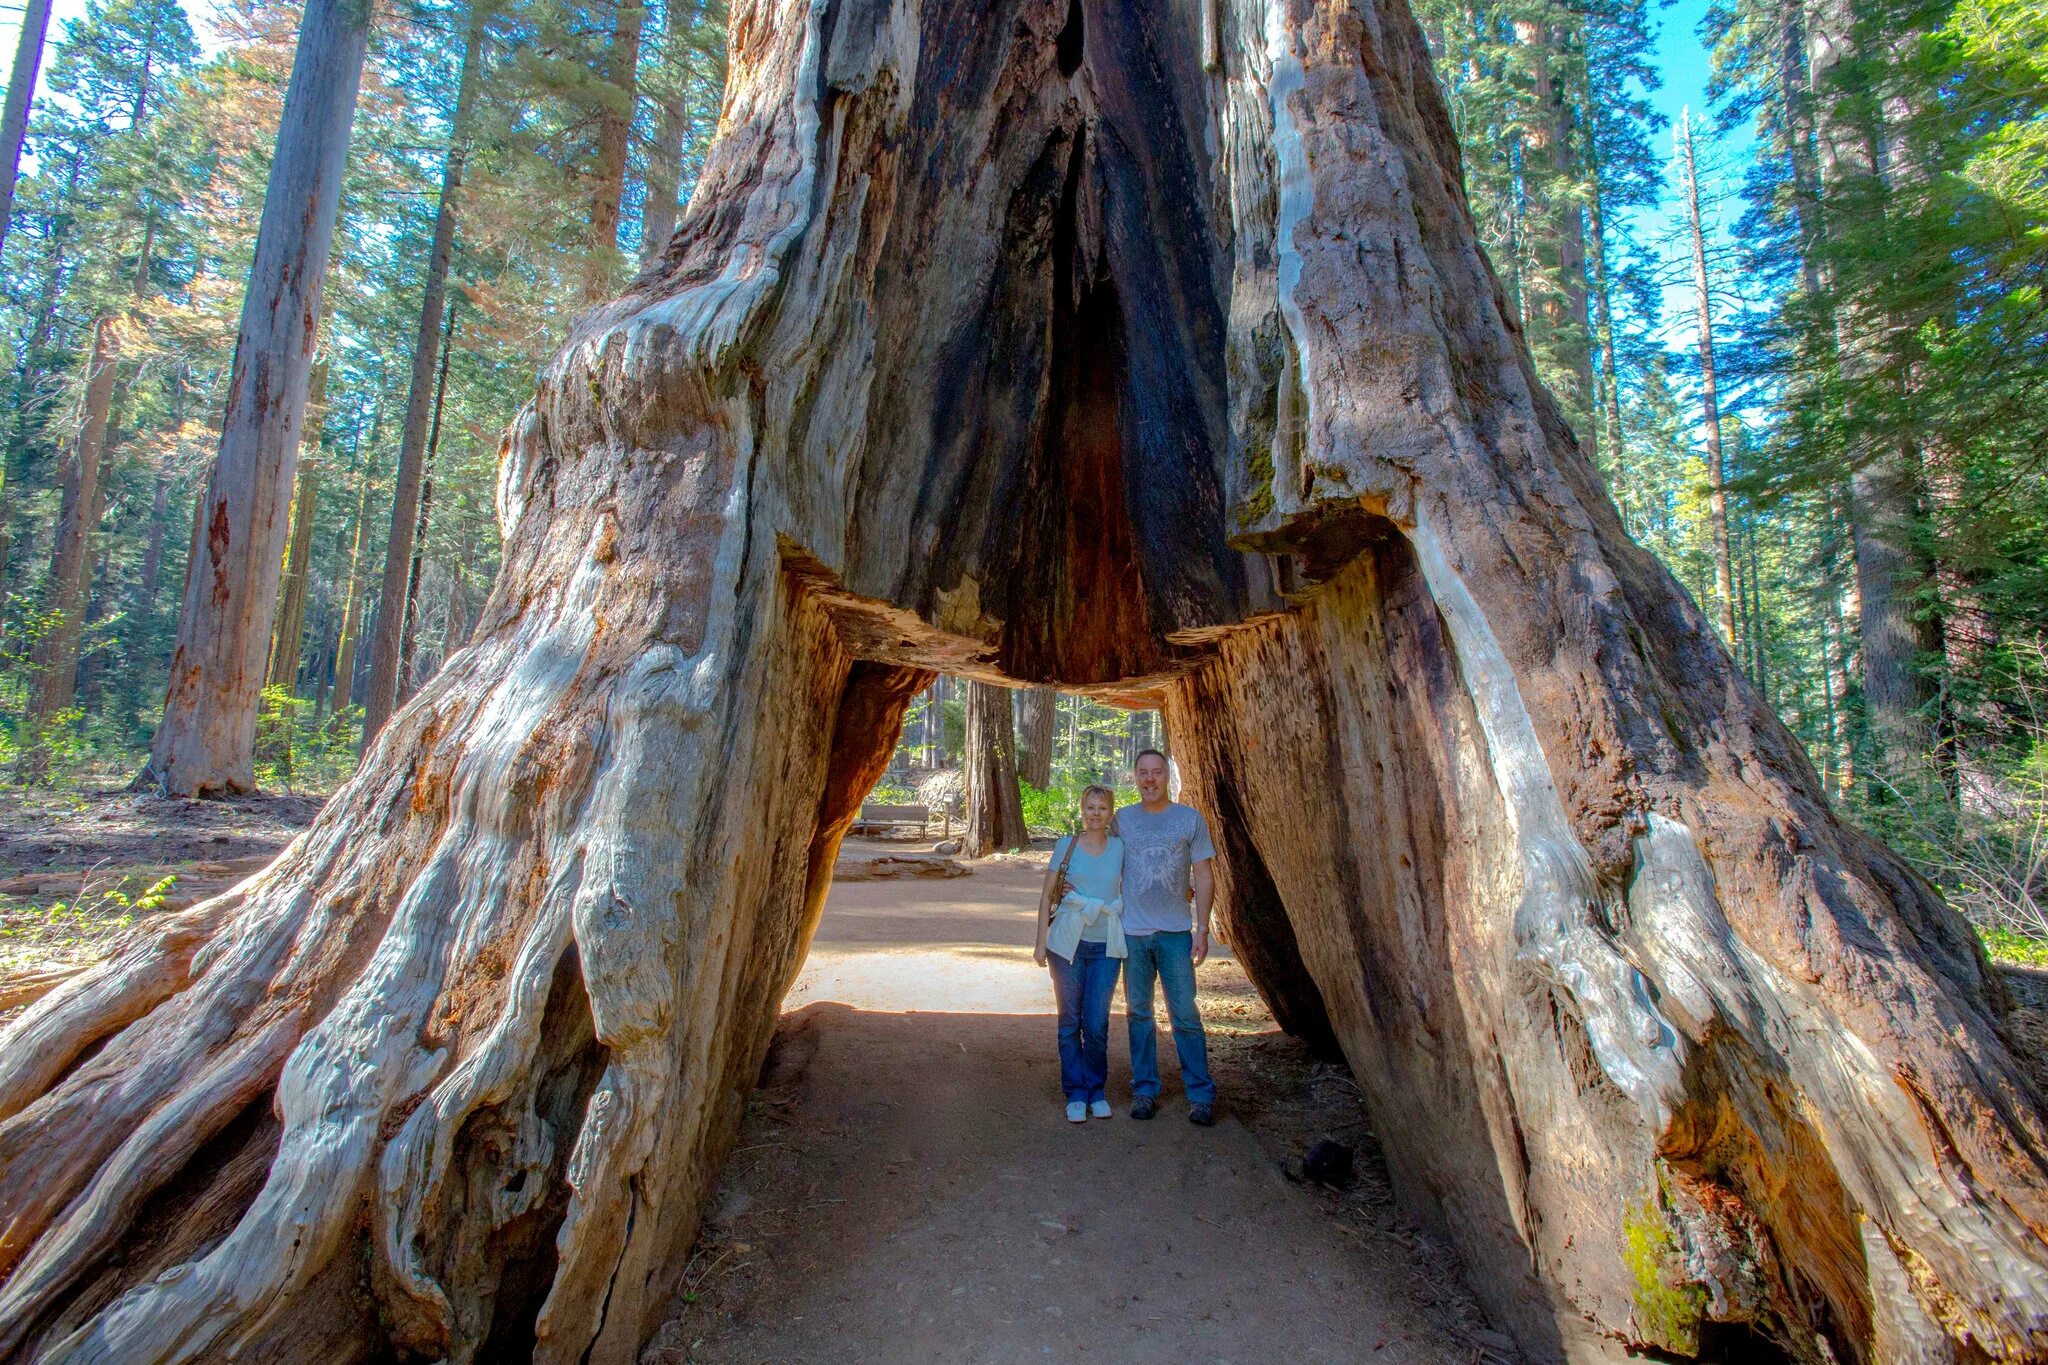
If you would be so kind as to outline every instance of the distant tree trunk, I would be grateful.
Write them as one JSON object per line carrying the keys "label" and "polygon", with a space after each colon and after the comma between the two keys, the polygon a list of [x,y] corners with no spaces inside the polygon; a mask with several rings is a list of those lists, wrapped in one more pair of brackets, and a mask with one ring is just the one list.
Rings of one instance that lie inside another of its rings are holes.
{"label": "distant tree trunk", "polygon": [[363,700],[365,712],[361,742],[366,749],[399,702],[404,623],[400,609],[405,601],[419,514],[421,481],[435,392],[438,358],[451,343],[453,316],[446,308],[446,284],[453,253],[462,185],[479,82],[488,11],[480,2],[472,11],[419,316],[378,609],[374,619],[370,676]]}
{"label": "distant tree trunk", "polygon": [[966,827],[962,851],[969,857],[980,857],[994,851],[1027,846],[1030,837],[1023,820],[1010,696],[1008,688],[969,680],[966,685]]}
{"label": "distant tree trunk", "polygon": [[1528,47],[1535,108],[1524,132],[1532,206],[1542,220],[1534,245],[1543,276],[1536,308],[1544,320],[1551,354],[1567,375],[1573,391],[1566,395],[1566,404],[1580,433],[1591,431],[1592,370],[1585,277],[1585,247],[1580,205],[1568,188],[1574,169],[1571,108],[1565,97],[1565,83],[1557,79],[1558,34],[1545,20],[1518,18],[1513,21],[1517,42]]}
{"label": "distant tree trunk", "polygon": [[51,8],[51,0],[27,0],[5,100],[4,114],[0,114],[0,253],[4,249],[32,98],[38,74]]}
{"label": "distant tree trunk", "polygon": [[169,499],[172,479],[160,465],[155,472],[150,512],[144,551],[139,567],[135,598],[135,609],[138,619],[146,623],[154,616],[161,585],[163,553],[169,516]]}
{"label": "distant tree trunk", "polygon": [[[1864,704],[1880,780],[1909,794],[1925,786],[1932,773],[1934,687],[1922,666],[1922,654],[1939,647],[1939,623],[1933,613],[1922,613],[1917,597],[1932,573],[1916,537],[1922,513],[1920,452],[1911,443],[1887,438],[1853,453],[1847,500],[1853,541]],[[1841,63],[1854,55],[1855,14],[1848,0],[1822,0],[1810,14],[1807,27],[1808,73],[1815,90],[1818,167],[1824,196],[1847,198],[1878,193],[1879,157],[1860,99],[1837,80]],[[1851,386],[1875,373],[1887,321],[1853,299],[1837,298],[1832,314],[1836,360]],[[1845,419],[1851,432],[1860,429],[1859,413],[1851,411]],[[1834,227],[1823,210],[1823,226]]]}
{"label": "distant tree trunk", "polygon": [[113,337],[114,320],[104,317],[96,323],[88,370],[83,422],[67,467],[48,601],[52,621],[33,654],[38,676],[29,715],[43,724],[73,704],[85,606],[90,586],[94,519],[101,506],[100,482],[118,354]]}
{"label": "distant tree trunk", "polygon": [[424,543],[430,520],[433,494],[433,481],[430,470],[423,484],[412,560],[405,590],[404,619],[401,654],[403,695],[408,698],[418,685],[415,664],[419,623],[419,595],[425,566]]}
{"label": "distant tree trunk", "polygon": [[418,596],[424,565],[424,549],[429,528],[433,493],[433,468],[441,435],[449,361],[452,350],[453,313],[451,309],[442,345],[428,445],[422,469],[422,482],[417,524],[412,539],[413,551],[406,581],[404,623],[401,641],[401,700],[409,697],[419,684],[414,669],[415,640],[417,628]]}
{"label": "distant tree trunk", "polygon": [[1688,114],[1682,115],[1679,139],[1694,283],[1698,357],[1701,368],[1702,439],[1706,454],[1713,563],[1718,614],[1722,633],[1732,650],[1736,645],[1735,608],[1722,442],[1713,341],[1711,298],[1703,234],[1696,164]]}
{"label": "distant tree trunk", "polygon": [[329,366],[325,356],[315,366],[309,385],[308,420],[302,435],[309,454],[299,464],[291,513],[291,532],[272,643],[267,685],[295,690],[298,678],[312,550],[322,471],[315,455],[319,444]]}
{"label": "distant tree trunk", "polygon": [[[1620,405],[1610,276],[1607,259],[1600,156],[1592,127],[1586,133],[1587,163],[1587,247],[1591,263],[1594,341],[1599,367],[1599,388],[1605,420],[1605,441],[1593,440],[1594,463],[1603,469],[1626,524],[1632,512],[1630,474],[1625,465],[1626,445]],[[1594,108],[1589,74],[1582,88],[1585,109]]]}
{"label": "distant tree trunk", "polygon": [[362,581],[369,521],[369,478],[363,477],[360,481],[352,534],[352,544],[347,572],[341,627],[335,655],[335,674],[331,705],[333,712],[340,713],[350,705],[362,611],[363,586]]}
{"label": "distant tree trunk", "polygon": [[637,85],[638,62],[646,11],[644,0],[615,0],[614,26],[607,53],[603,79],[617,94],[606,98],[600,113],[590,212],[589,245],[585,267],[585,300],[592,303],[608,295],[616,274],[617,243]]}
{"label": "distant tree trunk", "polygon": [[1019,777],[1041,790],[1050,786],[1053,764],[1053,745],[1057,716],[1058,691],[1048,688],[1031,688],[1022,693],[1023,721],[1020,739]]}
{"label": "distant tree trunk", "polygon": [[341,183],[368,34],[367,0],[308,0],[286,98],[244,307],[219,448],[200,507],[201,537],[190,565],[165,709],[141,783],[186,796],[254,790],[254,731],[276,604],[297,454]]}
{"label": "distant tree trunk", "polygon": [[296,480],[297,488],[293,503],[290,541],[268,675],[268,686],[295,690],[299,672],[313,536],[322,473],[317,465],[302,465]]}
{"label": "distant tree trunk", "polygon": [[1778,51],[1778,90],[1785,149],[1792,172],[1793,205],[1799,241],[1802,290],[1809,300],[1819,302],[1823,286],[1820,267],[1821,214],[1820,209],[1821,187],[1815,147],[1815,132],[1806,55],[1807,38],[1800,4],[1785,0],[1781,8]]}
{"label": "distant tree trunk", "polygon": [[[640,256],[644,262],[659,255],[673,235],[679,204],[683,143],[691,125],[688,86],[680,81],[661,101],[655,142],[648,152],[646,188]],[[666,42],[673,48],[684,41],[672,16]],[[676,56],[671,50],[670,56],[672,65]]]}

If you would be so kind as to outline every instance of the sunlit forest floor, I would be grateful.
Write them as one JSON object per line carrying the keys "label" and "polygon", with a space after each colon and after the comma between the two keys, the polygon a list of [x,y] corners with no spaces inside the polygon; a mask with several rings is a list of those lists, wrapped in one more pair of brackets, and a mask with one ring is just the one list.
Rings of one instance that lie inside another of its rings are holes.
{"label": "sunlit forest floor", "polygon": [[221,892],[263,866],[317,815],[325,796],[271,794],[208,802],[165,799],[118,789],[69,791],[0,788],[0,1003],[9,1000],[8,982],[35,973],[85,965],[107,951],[128,929],[154,914],[180,909]]}

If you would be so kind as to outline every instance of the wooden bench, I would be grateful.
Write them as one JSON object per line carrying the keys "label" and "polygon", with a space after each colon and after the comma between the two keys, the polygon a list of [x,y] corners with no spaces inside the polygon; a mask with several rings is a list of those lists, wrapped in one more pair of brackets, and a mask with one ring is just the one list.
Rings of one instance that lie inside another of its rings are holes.
{"label": "wooden bench", "polygon": [[891,833],[908,828],[920,836],[925,832],[930,816],[929,807],[922,805],[895,805],[864,803],[850,833],[858,836],[880,833]]}

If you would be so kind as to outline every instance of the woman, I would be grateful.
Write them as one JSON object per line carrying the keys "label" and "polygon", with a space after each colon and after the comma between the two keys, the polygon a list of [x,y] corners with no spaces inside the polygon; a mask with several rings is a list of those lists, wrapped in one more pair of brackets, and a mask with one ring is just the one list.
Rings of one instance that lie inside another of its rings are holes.
{"label": "woman", "polygon": [[1051,969],[1059,1013],[1058,1040],[1067,1119],[1076,1123],[1112,1115],[1104,1090],[1107,1073],[1107,1035],[1111,999],[1127,951],[1121,923],[1120,887],[1124,852],[1122,840],[1110,834],[1115,794],[1103,785],[1090,785],[1081,795],[1082,829],[1078,835],[1063,837],[1055,847],[1040,900],[1034,961]]}

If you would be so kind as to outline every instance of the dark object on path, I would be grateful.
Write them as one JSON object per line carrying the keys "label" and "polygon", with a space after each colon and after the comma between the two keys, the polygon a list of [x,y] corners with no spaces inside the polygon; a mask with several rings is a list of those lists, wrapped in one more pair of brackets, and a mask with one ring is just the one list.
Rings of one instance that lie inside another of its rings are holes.
{"label": "dark object on path", "polygon": [[1299,1183],[1317,1183],[1333,1188],[1342,1188],[1350,1184],[1354,1176],[1354,1151],[1349,1145],[1326,1138],[1311,1144],[1298,1166],[1290,1162],[1284,1169],[1288,1178]]}

